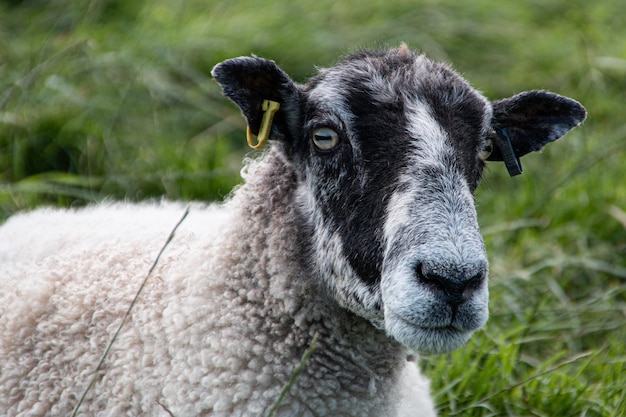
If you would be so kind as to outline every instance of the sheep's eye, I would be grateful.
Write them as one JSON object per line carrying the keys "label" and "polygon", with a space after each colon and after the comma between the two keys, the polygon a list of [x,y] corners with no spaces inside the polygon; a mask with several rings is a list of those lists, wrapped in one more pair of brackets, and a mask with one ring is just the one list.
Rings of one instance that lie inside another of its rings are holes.
{"label": "sheep's eye", "polygon": [[482,148],[479,152],[479,156],[478,154],[480,160],[485,161],[491,154],[493,150],[493,143],[492,139],[487,139]]}
{"label": "sheep's eye", "polygon": [[327,150],[331,149],[337,145],[340,141],[339,136],[335,131],[326,127],[314,129],[312,136],[313,141],[317,148],[321,150]]}

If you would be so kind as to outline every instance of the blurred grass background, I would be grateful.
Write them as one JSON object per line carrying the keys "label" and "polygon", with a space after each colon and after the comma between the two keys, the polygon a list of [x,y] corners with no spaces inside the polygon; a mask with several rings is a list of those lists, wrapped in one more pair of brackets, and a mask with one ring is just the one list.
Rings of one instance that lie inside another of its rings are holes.
{"label": "blurred grass background", "polygon": [[219,200],[238,182],[242,156],[246,153],[243,121],[234,105],[223,98],[208,72],[222,59],[253,53],[276,60],[298,82],[315,73],[315,66],[330,66],[341,56],[360,48],[396,46],[402,41],[436,59],[449,62],[489,98],[498,99],[529,89],[543,88],[576,98],[588,108],[588,122],[542,153],[524,157],[525,175],[511,179],[501,165],[490,165],[476,198],[491,263],[491,322],[463,349],[449,355],[423,358],[441,416],[626,416],[626,127],[626,8],[621,0],[581,1],[543,0],[504,2],[498,0],[454,1],[450,0],[294,1],[138,0],[0,0],[0,218],[40,205],[79,206],[105,198],[138,200],[160,196],[175,199]]}

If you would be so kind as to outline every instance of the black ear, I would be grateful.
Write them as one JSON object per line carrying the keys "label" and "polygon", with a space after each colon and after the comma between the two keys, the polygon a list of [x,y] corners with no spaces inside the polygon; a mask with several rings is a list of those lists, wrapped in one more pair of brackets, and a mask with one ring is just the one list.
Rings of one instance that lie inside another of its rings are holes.
{"label": "black ear", "polygon": [[528,153],[541,150],[545,145],[558,139],[573,128],[581,124],[585,119],[587,114],[585,108],[575,100],[545,91],[528,91],[493,103],[493,113],[492,126],[496,134],[494,141],[494,150],[488,159],[492,161],[505,161],[511,175],[521,174],[521,165],[518,159]]}
{"label": "black ear", "polygon": [[285,72],[272,61],[256,57],[241,57],[230,59],[216,65],[211,73],[222,88],[225,95],[238,105],[253,134],[258,136],[263,116],[262,104],[264,100],[270,100],[280,103],[280,108],[273,118],[270,135],[272,139],[285,139],[295,134],[300,116],[299,91],[295,84]]}

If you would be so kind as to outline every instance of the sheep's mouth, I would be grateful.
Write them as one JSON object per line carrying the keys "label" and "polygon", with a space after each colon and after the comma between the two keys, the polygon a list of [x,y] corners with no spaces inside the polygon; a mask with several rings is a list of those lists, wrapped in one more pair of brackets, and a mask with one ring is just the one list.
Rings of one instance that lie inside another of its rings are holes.
{"label": "sheep's mouth", "polygon": [[424,335],[422,337],[430,341],[423,347],[417,350],[423,353],[430,353],[435,354],[446,353],[457,349],[465,345],[472,335],[474,331],[461,330],[451,325],[449,326],[438,328],[417,328],[417,332],[418,332]]}
{"label": "sheep's mouth", "polygon": [[421,353],[434,354],[440,354],[450,352],[459,348],[466,344],[476,329],[477,328],[466,328],[454,322],[440,326],[424,326],[406,319],[396,314],[386,314],[385,319],[385,328],[388,335],[394,338],[409,348]]}

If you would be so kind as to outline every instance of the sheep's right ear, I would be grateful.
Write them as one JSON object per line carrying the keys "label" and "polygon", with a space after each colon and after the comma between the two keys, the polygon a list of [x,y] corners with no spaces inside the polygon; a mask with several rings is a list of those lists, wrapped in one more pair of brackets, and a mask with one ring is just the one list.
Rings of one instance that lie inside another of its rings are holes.
{"label": "sheep's right ear", "polygon": [[258,135],[263,117],[264,111],[262,107],[264,100],[270,100],[279,103],[280,107],[273,118],[269,138],[284,140],[295,135],[300,116],[299,92],[297,87],[287,74],[273,61],[256,57],[240,57],[238,58],[230,59],[216,65],[211,73],[222,88],[225,95],[238,105],[243,115],[246,119],[250,130],[254,135]]}
{"label": "sheep's right ear", "polygon": [[520,158],[527,153],[541,150],[545,145],[558,139],[585,120],[587,114],[585,108],[575,100],[559,95],[545,91],[536,90],[524,92],[509,98],[493,102],[493,113],[492,126],[494,133],[494,149],[488,160],[495,161],[504,161],[511,176],[517,175],[522,173]]}

